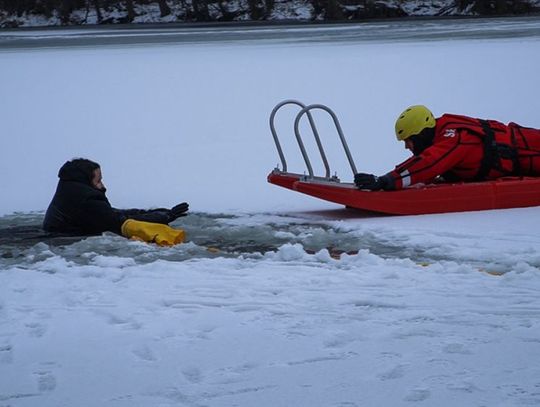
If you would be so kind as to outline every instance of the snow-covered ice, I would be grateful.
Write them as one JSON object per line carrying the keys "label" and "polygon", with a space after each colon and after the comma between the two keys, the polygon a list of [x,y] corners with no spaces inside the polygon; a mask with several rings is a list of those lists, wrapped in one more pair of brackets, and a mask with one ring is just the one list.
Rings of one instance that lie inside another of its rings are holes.
{"label": "snow-covered ice", "polygon": [[[278,161],[268,128],[268,115],[275,103],[290,98],[327,104],[337,112],[359,169],[382,174],[407,156],[393,136],[394,116],[411,103],[426,103],[437,113],[453,112],[540,127],[537,102],[540,38],[388,42],[311,42],[217,43],[156,46],[119,46],[99,48],[15,50],[0,52],[0,87],[3,91],[2,119],[0,230],[37,225],[55,189],[57,168],[68,158],[83,155],[101,162],[111,202],[118,207],[164,206],[187,200],[195,213],[175,224],[187,228],[189,243],[165,249],[107,234],[67,244],[4,242],[0,248],[0,406],[7,406],[457,406],[540,406],[540,207],[409,217],[372,217],[267,184],[265,177]],[[319,120],[332,167],[344,181],[353,178],[335,136],[323,115]],[[293,112],[280,113],[279,128],[291,171],[304,170],[291,133]]]}
{"label": "snow-covered ice", "polygon": [[[180,261],[157,260],[140,264],[128,255],[134,246],[150,251],[188,250],[149,247],[140,243],[124,243],[125,256],[109,256],[94,252],[83,252],[84,264],[58,256],[44,248],[34,248],[36,259],[21,266],[8,267],[0,273],[2,291],[0,360],[2,401],[9,405],[23,406],[46,405],[160,405],[264,406],[285,405],[405,405],[421,401],[428,405],[537,405],[540,369],[535,360],[540,344],[539,336],[538,257],[534,266],[529,258],[510,266],[501,277],[460,260],[420,264],[406,258],[384,258],[364,250],[334,260],[325,249],[308,255],[300,244],[284,244],[278,251],[250,257],[199,259]],[[98,238],[101,245],[119,244],[119,236]]]}

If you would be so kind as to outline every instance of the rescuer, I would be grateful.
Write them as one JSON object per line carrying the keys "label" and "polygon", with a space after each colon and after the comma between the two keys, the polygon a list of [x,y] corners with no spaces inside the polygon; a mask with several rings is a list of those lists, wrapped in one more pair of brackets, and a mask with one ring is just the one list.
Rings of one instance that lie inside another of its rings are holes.
{"label": "rescuer", "polygon": [[405,147],[413,153],[412,157],[400,164],[393,170],[384,175],[378,177],[372,174],[362,173],[355,174],[354,182],[359,189],[376,190],[396,190],[420,183],[428,184],[439,178],[444,182],[489,180],[507,176],[540,176],[540,130],[521,126],[515,123],[503,124],[494,120],[486,120],[451,114],[446,114],[436,119],[429,109],[421,105],[416,105],[408,108],[399,116],[395,124],[395,131],[398,141],[404,141]]}

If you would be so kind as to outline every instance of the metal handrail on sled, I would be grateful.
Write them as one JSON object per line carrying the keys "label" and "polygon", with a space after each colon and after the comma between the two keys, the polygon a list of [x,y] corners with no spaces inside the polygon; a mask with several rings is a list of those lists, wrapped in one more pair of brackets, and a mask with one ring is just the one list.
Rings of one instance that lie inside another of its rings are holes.
{"label": "metal handrail on sled", "polygon": [[[332,118],[343,147],[353,173],[353,175],[357,173],[355,164],[344,136],[343,131],[336,114],[327,106],[320,104],[313,104],[308,106],[296,100],[285,100],[276,105],[272,111],[269,120],[271,132],[283,167],[282,171],[276,168],[276,171],[287,173],[287,165],[275,127],[274,122],[277,111],[284,106],[290,104],[294,104],[302,108],[295,118],[294,125],[295,136],[303,158],[306,165],[309,176],[305,176],[305,178],[316,179],[322,179],[327,181],[340,182],[338,176],[330,176],[330,169],[326,155],[320,139],[319,133],[315,124],[311,111],[315,109],[319,109],[327,112]],[[315,176],[299,130],[299,125],[301,118],[305,115],[307,115],[313,135],[322,159],[325,170],[325,177]]]}
{"label": "metal handrail on sled", "polygon": [[[289,104],[294,104],[301,107],[303,112],[306,107],[306,105],[299,101],[295,100],[284,100],[275,106],[270,115],[270,127],[282,164],[283,172],[287,172],[287,164],[277,134],[274,123],[276,112],[282,107]],[[326,177],[330,178],[330,169],[319,135],[318,131],[311,113],[307,113],[310,125],[326,171]],[[312,178],[314,175],[313,170],[302,139],[299,133],[295,131],[296,139],[310,175]]]}

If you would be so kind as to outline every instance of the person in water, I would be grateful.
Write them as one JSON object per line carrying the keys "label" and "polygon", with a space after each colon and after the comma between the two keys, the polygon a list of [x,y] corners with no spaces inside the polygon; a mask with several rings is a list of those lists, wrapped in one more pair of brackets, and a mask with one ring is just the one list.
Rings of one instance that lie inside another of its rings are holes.
{"label": "person in water", "polygon": [[480,181],[494,179],[506,176],[540,176],[540,130],[521,126],[515,123],[503,124],[493,120],[486,120],[457,115],[449,114],[436,118],[429,109],[421,105],[408,107],[399,117],[395,124],[395,130],[398,141],[404,141],[405,147],[413,153],[412,157],[400,164],[393,170],[384,175],[378,177],[372,174],[364,173],[355,174],[355,184],[359,189],[376,190],[398,190],[415,184],[432,182],[440,177],[442,181],[450,182],[461,181]]}
{"label": "person in water", "polygon": [[78,158],[66,162],[60,169],[58,174],[59,180],[54,196],[46,212],[42,228],[49,233],[85,236],[90,235],[98,235],[107,231],[128,237],[165,245],[179,243],[184,237],[183,231],[170,228],[168,224],[180,217],[185,216],[190,206],[185,202],[181,203],[171,209],[161,208],[150,210],[113,208],[106,197],[106,189],[103,183],[101,169],[99,164],[88,159]]}

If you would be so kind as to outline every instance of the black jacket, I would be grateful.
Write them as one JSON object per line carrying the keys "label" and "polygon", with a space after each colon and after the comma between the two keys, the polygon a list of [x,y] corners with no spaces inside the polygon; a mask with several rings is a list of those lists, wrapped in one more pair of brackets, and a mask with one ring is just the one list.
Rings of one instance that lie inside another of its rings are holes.
{"label": "black jacket", "polygon": [[60,170],[58,175],[60,179],[54,196],[47,210],[43,224],[43,229],[47,232],[74,235],[96,235],[108,231],[121,235],[121,225],[128,219],[132,219],[165,224],[169,223],[169,210],[164,208],[146,211],[138,209],[121,210],[112,207],[103,191],[92,186],[91,180],[93,174],[88,174],[82,169],[68,161]]}

